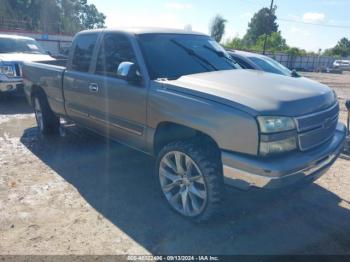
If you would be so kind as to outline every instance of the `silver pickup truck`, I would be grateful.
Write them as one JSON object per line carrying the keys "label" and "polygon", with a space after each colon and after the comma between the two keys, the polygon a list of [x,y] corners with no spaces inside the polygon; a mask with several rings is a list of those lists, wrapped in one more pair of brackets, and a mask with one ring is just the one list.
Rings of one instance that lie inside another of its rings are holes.
{"label": "silver pickup truck", "polygon": [[23,70],[26,97],[33,106],[40,131],[44,134],[58,133],[60,123],[59,117],[67,118],[77,124],[157,158],[156,173],[162,195],[172,208],[182,215],[197,221],[207,220],[219,212],[224,194],[224,183],[246,189],[253,187],[264,188],[277,188],[298,183],[312,182],[326,172],[341,152],[346,134],[346,127],[338,122],[339,106],[336,95],[328,86],[303,78],[294,78],[252,70],[242,70],[229,56],[221,46],[208,36],[198,33],[174,30],[147,29],[111,30],[100,30],[84,31],[76,35],[66,67],[36,63],[24,63]]}

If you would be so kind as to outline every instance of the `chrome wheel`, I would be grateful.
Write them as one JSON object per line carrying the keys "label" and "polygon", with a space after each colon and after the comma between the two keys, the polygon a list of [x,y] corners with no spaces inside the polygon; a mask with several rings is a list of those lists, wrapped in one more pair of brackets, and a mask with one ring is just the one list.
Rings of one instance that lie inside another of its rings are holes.
{"label": "chrome wheel", "polygon": [[43,116],[41,107],[40,102],[38,97],[35,97],[34,100],[34,107],[35,115],[38,127],[40,131],[43,131],[44,125],[43,120]]}
{"label": "chrome wheel", "polygon": [[183,215],[192,217],[201,214],[205,208],[207,203],[207,187],[202,173],[194,161],[185,153],[178,151],[170,151],[161,158],[159,166],[159,179],[162,190],[166,198],[172,207]]}

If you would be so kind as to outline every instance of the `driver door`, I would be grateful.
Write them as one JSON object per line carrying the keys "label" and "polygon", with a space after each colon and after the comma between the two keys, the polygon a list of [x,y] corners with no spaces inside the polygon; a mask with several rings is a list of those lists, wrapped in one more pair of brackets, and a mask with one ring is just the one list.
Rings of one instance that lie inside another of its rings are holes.
{"label": "driver door", "polygon": [[106,33],[103,37],[98,54],[97,52],[96,66],[94,73],[90,78],[90,85],[95,89],[91,94],[90,116],[94,129],[103,134],[111,138],[140,149],[144,148],[146,124],[147,89],[144,85],[138,84],[132,84],[123,79],[117,78],[117,71],[118,67],[121,62],[131,62],[137,64],[136,56],[128,36],[120,33]]}

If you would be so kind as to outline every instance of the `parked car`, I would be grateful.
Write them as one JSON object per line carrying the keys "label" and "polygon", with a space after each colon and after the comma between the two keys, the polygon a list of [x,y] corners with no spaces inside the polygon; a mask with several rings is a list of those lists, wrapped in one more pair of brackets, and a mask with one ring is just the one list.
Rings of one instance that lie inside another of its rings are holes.
{"label": "parked car", "polygon": [[346,70],[350,70],[350,60],[335,60],[333,64],[333,67],[337,69]]}
{"label": "parked car", "polygon": [[156,157],[156,173],[161,194],[174,210],[186,217],[198,221],[208,220],[220,210],[224,194],[224,183],[246,189],[253,187],[268,189],[313,181],[325,173],[337,158],[342,150],[346,132],[345,126],[338,122],[339,106],[335,93],[327,86],[304,78],[292,78],[258,71],[237,69],[235,64],[222,47],[207,35],[180,30],[152,29],[112,30],[101,30],[83,31],[75,36],[71,53],[66,67],[30,62],[24,63],[23,70],[26,96],[33,107],[40,132],[44,134],[53,134],[58,132],[61,117],[66,118],[80,125],[145,153]]}
{"label": "parked car", "polygon": [[25,61],[35,61],[52,60],[54,59],[45,52],[45,51],[34,39],[26,37],[10,35],[0,35],[0,92],[4,92],[15,91],[22,87],[21,64]]}
{"label": "parked car", "polygon": [[255,53],[233,50],[235,51],[231,50],[226,52],[230,53],[229,54],[242,68],[247,69],[259,70],[267,72],[272,73],[288,76],[297,77],[301,76],[294,70],[290,70],[284,66],[273,59],[267,56]]}

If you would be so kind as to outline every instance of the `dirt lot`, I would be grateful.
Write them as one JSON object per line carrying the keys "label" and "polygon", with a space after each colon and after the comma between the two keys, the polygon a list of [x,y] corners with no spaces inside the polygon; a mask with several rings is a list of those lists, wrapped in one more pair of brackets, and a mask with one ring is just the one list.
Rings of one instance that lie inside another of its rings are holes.
{"label": "dirt lot", "polygon": [[[339,159],[327,174],[313,184],[299,190],[283,193],[258,191],[242,192],[227,187],[227,199],[225,212],[221,219],[206,225],[193,224],[174,214],[162,201],[159,197],[153,174],[154,161],[147,156],[74,127],[67,127],[58,138],[44,138],[38,135],[33,115],[22,97],[10,97],[0,101],[0,254],[168,254],[350,254],[350,161]],[[346,97],[350,99],[350,74],[340,75],[306,74],[335,88],[343,103]],[[345,121],[345,111],[342,111],[342,121]]]}

